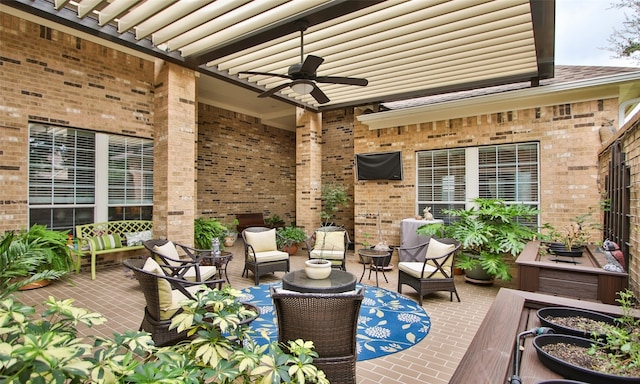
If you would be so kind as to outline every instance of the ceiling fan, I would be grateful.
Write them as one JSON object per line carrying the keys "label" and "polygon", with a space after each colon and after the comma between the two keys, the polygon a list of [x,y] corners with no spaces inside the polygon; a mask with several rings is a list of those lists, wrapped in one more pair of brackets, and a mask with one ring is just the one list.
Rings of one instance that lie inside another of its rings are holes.
{"label": "ceiling fan", "polygon": [[318,103],[323,104],[331,101],[322,90],[318,87],[316,83],[325,83],[351,85],[365,86],[369,83],[366,79],[345,77],[329,76],[317,76],[316,71],[325,59],[312,55],[308,55],[304,60],[304,44],[303,35],[307,25],[301,22],[299,25],[300,29],[300,63],[290,66],[287,75],[263,72],[245,71],[239,72],[239,74],[274,76],[292,80],[287,83],[279,85],[264,92],[257,96],[263,98],[271,96],[277,92],[287,87],[291,87],[293,91],[301,95],[310,94]]}

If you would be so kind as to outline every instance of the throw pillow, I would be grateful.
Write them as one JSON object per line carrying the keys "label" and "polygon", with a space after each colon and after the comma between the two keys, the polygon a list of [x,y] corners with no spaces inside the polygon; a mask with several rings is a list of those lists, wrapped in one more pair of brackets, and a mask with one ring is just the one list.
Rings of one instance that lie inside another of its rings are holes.
{"label": "throw pillow", "polygon": [[105,235],[101,236],[98,236],[90,238],[89,241],[91,245],[91,250],[98,251],[118,248],[122,247],[121,240],[119,235]]}
{"label": "throw pillow", "polygon": [[142,245],[144,241],[151,240],[153,237],[152,230],[136,232],[129,233],[125,233],[126,242],[127,246],[135,246]]}
{"label": "throw pillow", "polygon": [[344,251],[345,247],[344,246],[345,237],[344,232],[340,231],[316,231],[316,239],[314,249],[323,250]]}
{"label": "throw pillow", "polygon": [[140,232],[136,232],[134,233],[125,233],[126,242],[127,246],[135,246],[142,245],[143,241],[140,235]]}
{"label": "throw pillow", "polygon": [[[171,309],[173,299],[171,286],[168,280],[158,277],[157,279],[159,302],[160,309],[165,310]],[[165,276],[164,272],[160,266],[153,258],[149,257],[146,261],[143,267],[143,270],[162,276]]]}
{"label": "throw pillow", "polygon": [[172,261],[181,259],[175,246],[171,241],[167,241],[164,245],[160,246],[156,245],[155,244],[153,248],[155,252],[161,255],[174,260],[167,260],[168,264],[176,266],[181,265],[181,263],[177,261]]}
{"label": "throw pillow", "polygon": [[246,231],[245,236],[247,243],[251,245],[256,253],[259,252],[273,251],[277,250],[276,239],[276,232],[275,228],[270,230],[261,232],[252,232]]}

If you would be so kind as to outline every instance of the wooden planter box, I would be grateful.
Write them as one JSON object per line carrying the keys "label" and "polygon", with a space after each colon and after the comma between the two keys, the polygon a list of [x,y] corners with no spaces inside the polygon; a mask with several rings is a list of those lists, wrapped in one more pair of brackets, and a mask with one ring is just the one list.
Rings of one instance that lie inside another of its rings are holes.
{"label": "wooden planter box", "polygon": [[[539,308],[553,306],[572,307],[586,309],[615,316],[622,316],[622,309],[618,306],[535,293],[502,288],[491,306],[465,354],[449,382],[451,384],[486,383],[505,383],[513,374],[513,360],[515,356],[514,346],[519,333],[541,326],[536,312]],[[532,344],[533,336],[524,339],[524,349],[521,354],[520,369],[521,383],[537,383],[544,380],[561,379],[559,375],[544,366],[539,360]],[[631,314],[636,317],[640,315],[640,311],[634,310]]]}
{"label": "wooden planter box", "polygon": [[[533,241],[528,243],[516,261],[518,272],[518,290],[545,293],[561,296],[601,302],[607,304],[616,304],[616,292],[626,289],[628,285],[628,274],[606,271],[601,267],[607,264],[605,254],[598,251],[595,246],[586,247],[582,257],[573,258],[576,263],[553,261],[558,257],[554,255],[539,255],[540,241]],[[560,259],[570,261],[571,257],[561,257]]]}

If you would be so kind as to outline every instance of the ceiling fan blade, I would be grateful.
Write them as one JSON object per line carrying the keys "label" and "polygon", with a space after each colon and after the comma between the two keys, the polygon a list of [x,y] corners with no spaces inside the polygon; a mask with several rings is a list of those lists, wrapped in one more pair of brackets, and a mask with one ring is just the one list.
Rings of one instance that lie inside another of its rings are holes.
{"label": "ceiling fan blade", "polygon": [[326,95],[318,86],[314,84],[314,88],[311,93],[310,93],[319,104],[323,104],[329,102],[330,100]]}
{"label": "ceiling fan blade", "polygon": [[260,98],[265,98],[271,96],[277,92],[291,85],[291,83],[284,83],[286,84],[281,84],[262,93],[257,96]]}
{"label": "ceiling fan blade", "polygon": [[316,82],[327,83],[339,84],[352,85],[365,86],[368,84],[368,80],[360,78],[339,77],[329,76],[320,76],[315,78]]}
{"label": "ceiling fan blade", "polygon": [[292,79],[291,78],[289,75],[285,75],[272,73],[263,72],[245,71],[241,71],[243,72],[238,72],[238,75],[244,74],[253,75],[274,76],[288,79]]}
{"label": "ceiling fan blade", "polygon": [[314,74],[319,66],[321,65],[324,60],[323,58],[316,56],[312,55],[308,55],[304,61],[299,71],[300,72],[308,73],[310,74]]}

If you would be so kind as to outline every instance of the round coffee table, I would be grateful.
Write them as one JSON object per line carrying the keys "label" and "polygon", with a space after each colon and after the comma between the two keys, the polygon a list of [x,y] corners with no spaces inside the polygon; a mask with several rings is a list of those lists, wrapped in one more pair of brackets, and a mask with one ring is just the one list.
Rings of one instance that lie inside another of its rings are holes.
{"label": "round coffee table", "polygon": [[304,293],[340,293],[355,290],[356,280],[356,276],[348,272],[336,269],[331,271],[330,277],[323,279],[309,279],[303,269],[290,272],[284,275],[282,279],[282,288],[293,291]]}

